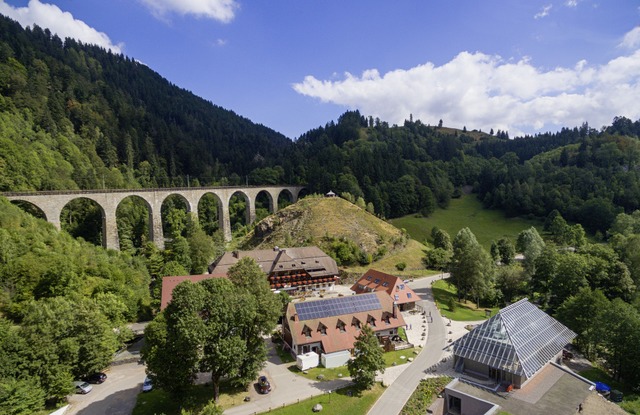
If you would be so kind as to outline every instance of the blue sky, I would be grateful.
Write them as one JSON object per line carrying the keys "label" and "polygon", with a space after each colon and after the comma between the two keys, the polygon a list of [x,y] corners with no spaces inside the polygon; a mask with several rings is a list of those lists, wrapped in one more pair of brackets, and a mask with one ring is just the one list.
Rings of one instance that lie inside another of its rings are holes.
{"label": "blue sky", "polygon": [[400,125],[410,116],[432,126],[442,119],[445,126],[473,129],[510,131],[510,135],[558,130],[561,126],[574,127],[586,122],[596,129],[611,122],[614,116],[623,115],[635,120],[640,117],[640,1],[636,0],[521,0],[409,0],[396,2],[377,0],[325,0],[0,0],[0,13],[19,21],[24,26],[38,24],[63,37],[72,37],[119,51],[145,64],[175,84],[236,113],[274,129],[294,139],[305,132],[338,118],[347,109],[359,109],[362,114]]}

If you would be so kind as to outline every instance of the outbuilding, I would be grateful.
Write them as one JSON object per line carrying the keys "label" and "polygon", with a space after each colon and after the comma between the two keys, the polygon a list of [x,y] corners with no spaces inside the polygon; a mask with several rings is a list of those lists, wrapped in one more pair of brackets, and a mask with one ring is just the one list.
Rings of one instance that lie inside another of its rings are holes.
{"label": "outbuilding", "polygon": [[319,366],[319,355],[314,352],[309,352],[303,354],[297,355],[296,360],[296,366],[301,370],[305,370]]}

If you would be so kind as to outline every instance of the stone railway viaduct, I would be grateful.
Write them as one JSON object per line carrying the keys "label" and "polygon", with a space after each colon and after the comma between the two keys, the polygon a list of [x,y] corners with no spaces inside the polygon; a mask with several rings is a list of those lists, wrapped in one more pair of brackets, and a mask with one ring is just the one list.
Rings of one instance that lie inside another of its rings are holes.
{"label": "stone railway viaduct", "polygon": [[163,203],[169,196],[176,195],[180,197],[185,201],[188,212],[197,212],[199,202],[204,195],[211,194],[216,198],[218,209],[218,218],[226,241],[231,240],[231,228],[229,210],[229,203],[232,196],[237,193],[244,198],[247,206],[246,213],[246,219],[248,224],[254,223],[256,216],[255,211],[256,199],[260,193],[265,193],[269,201],[269,211],[274,214],[278,208],[278,200],[281,194],[287,195],[293,204],[297,201],[304,186],[279,186],[212,187],[182,188],[129,189],[53,191],[31,192],[6,192],[0,194],[11,201],[20,201],[30,203],[42,211],[47,221],[53,224],[57,229],[61,229],[61,211],[72,200],[83,198],[94,201],[100,208],[102,212],[102,224],[103,246],[110,249],[119,249],[119,242],[116,218],[116,211],[119,204],[126,198],[133,196],[141,198],[146,204],[149,214],[149,237],[159,248],[164,249],[164,238],[162,226],[161,209]]}

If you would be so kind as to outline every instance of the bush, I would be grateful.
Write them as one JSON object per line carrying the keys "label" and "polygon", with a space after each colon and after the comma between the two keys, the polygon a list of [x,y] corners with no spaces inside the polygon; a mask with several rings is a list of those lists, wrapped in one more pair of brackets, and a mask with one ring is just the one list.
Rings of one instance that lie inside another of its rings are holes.
{"label": "bush", "polygon": [[447,306],[450,312],[455,312],[457,308],[457,302],[456,302],[454,297],[449,297],[447,301]]}
{"label": "bush", "polygon": [[395,266],[398,271],[404,271],[407,265],[405,262],[399,262],[401,263],[397,263]]}

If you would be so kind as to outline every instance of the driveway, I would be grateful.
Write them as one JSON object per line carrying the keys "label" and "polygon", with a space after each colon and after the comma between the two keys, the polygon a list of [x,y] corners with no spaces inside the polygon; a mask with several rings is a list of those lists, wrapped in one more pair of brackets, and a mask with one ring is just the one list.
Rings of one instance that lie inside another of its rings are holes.
{"label": "driveway", "polygon": [[112,366],[106,371],[108,378],[103,384],[93,385],[92,391],[85,395],[74,394],[69,399],[70,406],[65,415],[130,415],[137,401],[137,396],[141,390],[141,386],[145,376],[145,365],[134,363],[121,364],[121,365]]}
{"label": "driveway", "polygon": [[445,325],[438,310],[436,309],[431,290],[431,283],[443,277],[441,276],[418,279],[408,285],[423,299],[419,303],[427,314],[433,316],[433,322],[428,324],[427,340],[424,349],[384,392],[368,413],[368,415],[392,415],[399,414],[406,403],[415,390],[419,383],[425,376],[425,370],[441,360],[446,342],[446,334]]}

